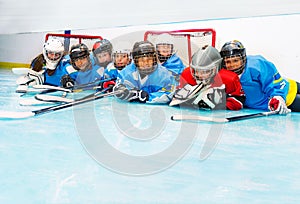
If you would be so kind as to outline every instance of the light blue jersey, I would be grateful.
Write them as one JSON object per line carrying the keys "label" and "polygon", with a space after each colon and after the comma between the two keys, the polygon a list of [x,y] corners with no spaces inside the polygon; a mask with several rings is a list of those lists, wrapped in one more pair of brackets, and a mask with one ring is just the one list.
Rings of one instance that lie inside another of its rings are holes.
{"label": "light blue jersey", "polygon": [[92,82],[99,81],[97,80],[102,80],[105,78],[104,73],[105,73],[105,69],[94,63],[94,59],[92,55],[90,55],[91,67],[91,68],[84,71],[78,71],[77,76],[75,79],[75,84],[78,85],[88,84]]}
{"label": "light blue jersey", "polygon": [[117,78],[119,73],[119,72],[115,67],[113,62],[111,62],[111,64],[110,62],[104,70],[104,74],[105,78]]}
{"label": "light blue jersey", "polygon": [[175,54],[173,54],[170,58],[163,63],[162,62],[162,66],[166,67],[169,71],[171,71],[174,76],[178,76],[182,73],[185,68],[185,67],[181,59]]}
{"label": "light blue jersey", "polygon": [[145,91],[149,94],[149,99],[146,103],[169,103],[172,98],[173,93],[175,86],[174,78],[166,68],[158,64],[156,70],[142,79],[141,78],[137,68],[134,63],[132,63],[125,67],[119,74],[117,82],[117,87],[119,83],[125,85],[129,89],[133,89],[133,88]]}

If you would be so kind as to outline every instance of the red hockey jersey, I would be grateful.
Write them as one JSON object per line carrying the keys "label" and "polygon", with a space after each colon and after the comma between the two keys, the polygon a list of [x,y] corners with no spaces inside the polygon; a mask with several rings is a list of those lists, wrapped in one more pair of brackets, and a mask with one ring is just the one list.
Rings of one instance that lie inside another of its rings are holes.
{"label": "red hockey jersey", "polygon": [[[219,87],[223,84],[225,85],[226,99],[226,108],[230,110],[239,110],[243,108],[243,105],[245,101],[245,94],[242,88],[238,75],[234,72],[223,69],[221,69],[216,75],[212,84],[211,83],[211,87]],[[182,88],[187,84],[193,85],[191,86],[197,85],[196,79],[192,76],[191,72],[190,67],[187,67],[182,73],[180,77],[180,80],[178,88]]]}

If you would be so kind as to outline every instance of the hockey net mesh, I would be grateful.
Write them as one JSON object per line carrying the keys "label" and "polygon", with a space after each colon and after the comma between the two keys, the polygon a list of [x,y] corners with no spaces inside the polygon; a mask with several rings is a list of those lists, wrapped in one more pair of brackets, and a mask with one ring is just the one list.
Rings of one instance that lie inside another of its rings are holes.
{"label": "hockey net mesh", "polygon": [[215,46],[216,34],[214,30],[212,29],[193,29],[189,30],[169,31],[147,31],[144,36],[144,40],[148,40],[151,42],[155,45],[155,44],[161,40],[159,39],[162,34],[168,33],[172,38],[172,40],[176,53],[181,59],[185,66],[189,66],[193,53],[197,51],[200,48],[202,48],[209,45],[214,46]]}

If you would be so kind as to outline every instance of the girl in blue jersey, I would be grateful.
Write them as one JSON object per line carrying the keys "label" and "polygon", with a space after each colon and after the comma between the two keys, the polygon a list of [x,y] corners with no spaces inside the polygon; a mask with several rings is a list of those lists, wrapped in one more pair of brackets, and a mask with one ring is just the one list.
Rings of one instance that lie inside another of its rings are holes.
{"label": "girl in blue jersey", "polygon": [[286,114],[292,111],[300,112],[300,83],[293,80],[282,78],[274,64],[270,62],[260,55],[252,56],[246,56],[246,51],[241,42],[235,40],[226,43],[222,46],[220,53],[223,58],[223,64],[226,69],[235,72],[240,76],[240,80],[246,96],[245,106],[251,108],[275,111],[277,111],[281,114]]}
{"label": "girl in blue jersey", "polygon": [[28,74],[18,79],[17,83],[20,84],[31,85],[40,84],[44,84],[56,86],[61,86],[60,80],[61,81],[62,76],[68,74],[75,78],[76,76],[76,71],[71,65],[67,56],[64,56],[64,44],[59,40],[55,38],[50,38],[44,43],[43,48],[42,54],[38,55],[35,59],[32,60],[31,64],[31,68],[28,73]]}
{"label": "girl in blue jersey", "polygon": [[172,97],[173,91],[175,87],[174,84],[174,79],[168,70],[164,67],[157,63],[157,54],[154,46],[151,42],[147,41],[141,41],[135,43],[133,47],[132,53],[132,57],[134,62],[127,66],[120,72],[118,77],[116,86],[114,87],[114,91],[118,90],[122,90],[124,93],[116,95],[119,99],[130,101],[130,102],[135,101],[142,103],[169,103]]}

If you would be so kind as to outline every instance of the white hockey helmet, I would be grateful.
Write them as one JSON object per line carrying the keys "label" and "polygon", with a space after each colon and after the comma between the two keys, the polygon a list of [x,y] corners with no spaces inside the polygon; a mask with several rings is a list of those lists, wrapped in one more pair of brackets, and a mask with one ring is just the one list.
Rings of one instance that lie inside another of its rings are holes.
{"label": "white hockey helmet", "polygon": [[43,48],[43,54],[44,58],[46,61],[46,65],[47,69],[54,70],[59,62],[63,56],[64,50],[64,44],[59,40],[54,38],[50,38],[44,43]]}
{"label": "white hockey helmet", "polygon": [[[112,54],[113,58],[114,66],[119,70],[121,70],[126,66],[131,63],[132,59],[131,54],[131,45],[127,42],[120,41],[122,42],[117,42],[114,46]],[[118,56],[120,56],[121,55],[126,55],[127,57],[127,64],[123,63],[120,64],[116,61],[118,61]]]}

